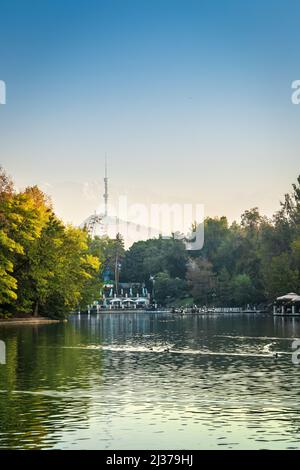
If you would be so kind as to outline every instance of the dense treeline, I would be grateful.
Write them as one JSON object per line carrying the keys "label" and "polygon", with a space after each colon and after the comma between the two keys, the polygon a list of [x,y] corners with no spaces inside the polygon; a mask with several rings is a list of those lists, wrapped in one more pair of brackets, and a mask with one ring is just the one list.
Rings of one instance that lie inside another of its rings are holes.
{"label": "dense treeline", "polygon": [[135,243],[125,252],[121,236],[112,241],[107,237],[90,239],[86,231],[61,222],[54,213],[49,199],[37,186],[30,187],[20,192],[16,191],[11,180],[0,167],[0,315],[29,314],[62,317],[74,308],[83,307],[99,298],[100,290],[104,280],[140,283],[148,287],[157,302],[163,305],[176,305],[190,304],[224,306],[236,306],[268,304],[276,297],[290,291],[300,292],[300,176],[290,194],[286,194],[280,208],[271,219],[261,216],[257,208],[245,211],[242,215],[240,223],[228,224],[226,217],[206,219],[204,223],[205,241],[202,250],[195,252],[187,252],[182,242],[173,238],[167,239],[159,238]]}
{"label": "dense treeline", "polygon": [[271,219],[260,215],[257,207],[243,213],[239,224],[235,222],[229,226],[226,217],[216,218],[207,218],[204,223],[205,233],[204,247],[201,251],[187,253],[180,241],[159,239],[137,242],[126,252],[122,265],[122,281],[142,281],[151,288],[150,276],[154,276],[155,297],[160,304],[175,304],[192,303],[221,306],[235,306],[267,304],[277,296],[291,291],[300,292],[300,176],[290,194],[286,194],[280,208]]}
{"label": "dense treeline", "polygon": [[62,317],[72,309],[81,305],[86,305],[99,296],[101,273],[99,257],[91,254],[89,235],[83,230],[70,226],[65,226],[54,214],[50,201],[37,186],[27,188],[20,193],[15,190],[12,181],[0,167],[0,314],[6,316],[16,314],[29,314]]}

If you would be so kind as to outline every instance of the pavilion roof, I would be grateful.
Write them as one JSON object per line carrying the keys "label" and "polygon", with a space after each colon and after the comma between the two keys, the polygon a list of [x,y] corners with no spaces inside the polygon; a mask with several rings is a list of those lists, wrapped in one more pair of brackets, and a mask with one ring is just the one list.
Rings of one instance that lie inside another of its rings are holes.
{"label": "pavilion roof", "polygon": [[293,300],[293,298],[298,297],[298,294],[292,292],[290,293],[289,293],[285,295],[279,297],[278,296],[276,300]]}

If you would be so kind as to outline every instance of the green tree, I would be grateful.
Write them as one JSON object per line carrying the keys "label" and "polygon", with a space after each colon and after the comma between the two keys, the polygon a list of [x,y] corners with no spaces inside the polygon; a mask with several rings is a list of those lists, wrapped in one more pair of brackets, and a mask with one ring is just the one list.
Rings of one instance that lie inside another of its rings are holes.
{"label": "green tree", "polygon": [[140,241],[133,244],[126,253],[124,259],[122,269],[122,280],[129,282],[149,282],[150,275],[155,275],[161,272],[166,272],[172,278],[177,278],[185,279],[187,256],[183,242],[172,238],[168,239],[159,238],[157,239],[150,239],[146,241]]}
{"label": "green tree", "polygon": [[16,193],[10,180],[1,169],[0,175],[0,307],[2,312],[7,314],[26,313],[42,314],[52,316],[60,316],[64,315],[81,302],[93,301],[100,289],[101,281],[99,275],[100,259],[89,252],[89,238],[87,233],[83,230],[69,226],[65,227],[61,221],[55,216],[50,201],[38,187],[31,187],[20,193]]}
{"label": "green tree", "polygon": [[[100,260],[88,252],[88,234],[82,230],[71,226],[67,226],[61,239],[62,242],[58,248],[57,253],[55,271],[54,275],[49,280],[49,294],[44,306],[43,310],[47,313],[49,302],[53,305],[56,299],[57,306],[60,315],[65,314],[79,305],[85,306],[97,298],[99,294],[101,283],[97,276],[100,266]],[[55,312],[49,312],[52,316]]]}
{"label": "green tree", "polygon": [[0,269],[1,273],[0,280],[0,302],[3,310],[9,309],[9,305],[13,304],[17,298],[18,278],[17,274],[18,268],[17,264],[24,262],[26,248],[35,240],[40,236],[43,226],[45,222],[46,214],[45,210],[38,210],[33,197],[29,191],[18,194],[14,192],[12,185],[2,171],[0,178],[1,182],[0,205]]}
{"label": "green tree", "polygon": [[111,281],[118,283],[120,275],[120,269],[122,269],[122,262],[125,254],[124,243],[123,239],[120,234],[117,234],[115,239],[112,239],[107,236],[101,237],[96,237],[90,241],[89,245],[89,249],[90,253],[97,257],[101,261],[100,266],[101,266],[99,274],[101,277],[105,276],[109,277]]}
{"label": "green tree", "polygon": [[155,275],[155,299],[159,304],[164,305],[170,305],[177,301],[185,296],[186,290],[186,282],[179,278],[171,278],[168,273],[162,272]]}
{"label": "green tree", "polygon": [[245,274],[239,274],[234,276],[230,284],[231,295],[232,301],[232,305],[238,307],[242,307],[247,305],[253,303],[255,293],[255,289],[253,285],[252,281],[249,275]]}
{"label": "green tree", "polygon": [[187,275],[187,279],[190,290],[192,295],[196,302],[207,305],[211,303],[216,285],[216,281],[212,263],[206,259],[199,258],[195,259],[191,259],[188,264]]}
{"label": "green tree", "polygon": [[288,292],[297,292],[297,288],[299,287],[299,270],[292,267],[291,257],[289,253],[283,253],[279,255],[272,258],[270,263],[265,267],[264,274],[264,280],[267,296],[269,300],[274,300],[278,296],[286,294]]}
{"label": "green tree", "polygon": [[216,301],[218,305],[223,306],[230,306],[231,304],[232,299],[231,288],[231,280],[230,275],[226,267],[223,267],[220,272],[217,278],[216,297]]}

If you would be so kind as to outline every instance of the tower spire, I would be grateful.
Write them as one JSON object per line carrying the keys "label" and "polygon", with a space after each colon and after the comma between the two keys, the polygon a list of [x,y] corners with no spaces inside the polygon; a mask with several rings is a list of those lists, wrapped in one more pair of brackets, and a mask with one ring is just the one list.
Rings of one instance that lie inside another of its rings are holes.
{"label": "tower spire", "polygon": [[104,180],[105,192],[103,196],[104,196],[105,212],[105,216],[109,215],[108,214],[108,185],[107,168],[107,155],[105,152],[105,175]]}

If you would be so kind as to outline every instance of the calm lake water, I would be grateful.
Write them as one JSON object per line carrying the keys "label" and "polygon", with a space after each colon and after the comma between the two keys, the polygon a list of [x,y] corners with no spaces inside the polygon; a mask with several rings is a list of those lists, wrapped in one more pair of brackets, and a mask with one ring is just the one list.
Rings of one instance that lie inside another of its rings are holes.
{"label": "calm lake water", "polygon": [[[196,315],[174,316],[166,314],[125,313],[72,317],[67,324],[4,326],[0,326],[0,339],[7,343],[7,365],[0,365],[0,448],[43,449],[233,449],[267,449],[300,448],[300,367],[293,364],[291,358],[292,339],[300,336],[300,319],[287,319],[256,315]],[[280,352],[279,358],[274,360],[273,351]]]}

